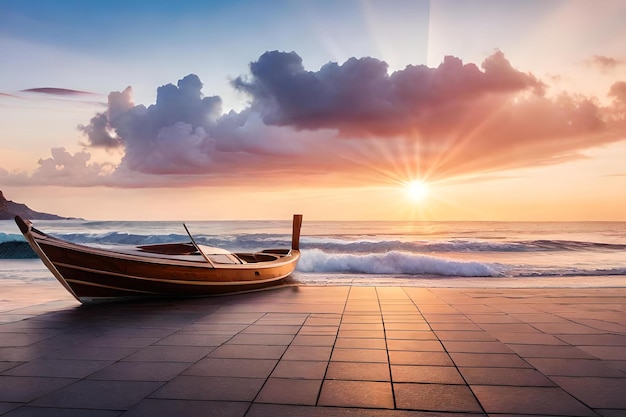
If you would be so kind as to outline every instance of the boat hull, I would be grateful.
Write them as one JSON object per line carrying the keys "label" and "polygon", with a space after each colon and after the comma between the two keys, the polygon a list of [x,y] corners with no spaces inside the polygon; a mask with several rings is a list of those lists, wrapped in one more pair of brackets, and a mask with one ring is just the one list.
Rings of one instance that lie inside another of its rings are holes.
{"label": "boat hull", "polygon": [[25,236],[35,251],[57,279],[80,302],[90,302],[124,298],[176,296],[205,296],[250,291],[276,285],[295,270],[301,252],[297,249],[285,250],[268,250],[251,254],[241,254],[242,258],[261,261],[244,262],[240,264],[224,264],[208,263],[201,257],[178,256],[160,257],[155,255],[118,252],[79,245],[49,236],[31,227],[29,222],[25,223],[26,233],[16,219]]}

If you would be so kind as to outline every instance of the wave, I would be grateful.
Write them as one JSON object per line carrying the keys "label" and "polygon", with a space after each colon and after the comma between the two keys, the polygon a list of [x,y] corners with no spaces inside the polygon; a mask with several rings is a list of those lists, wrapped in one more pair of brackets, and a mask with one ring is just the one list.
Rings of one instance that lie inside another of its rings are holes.
{"label": "wave", "polygon": [[312,250],[303,250],[301,258],[298,264],[297,271],[302,273],[325,274],[399,275],[414,276],[465,277],[497,277],[520,278],[543,277],[579,277],[620,276],[626,275],[626,267],[592,268],[594,267],[555,265],[551,266],[508,264],[472,261],[463,261],[435,256],[394,251],[385,253],[371,254],[345,254],[329,253],[316,249]]}
{"label": "wave", "polygon": [[31,248],[29,244],[25,241],[12,241],[8,242],[0,242],[0,259],[28,259],[37,258],[36,254]]}
{"label": "wave", "polygon": [[394,251],[390,252],[363,255],[347,254],[333,254],[317,250],[303,251],[297,268],[298,272],[305,272],[383,274],[435,275],[470,277],[489,277],[502,276],[502,273],[493,267],[484,263],[469,261],[459,261],[418,254]]}
{"label": "wave", "polygon": [[[543,252],[622,251],[626,250],[626,245],[583,241],[553,240],[503,241],[498,242],[481,240],[462,239],[423,241],[384,240],[373,236],[352,240],[337,236],[304,236],[301,241],[301,248],[309,250],[318,250],[329,253],[358,254],[382,254],[390,252],[405,252],[414,254],[479,253],[522,253]],[[140,245],[188,241],[188,235],[178,233],[142,234],[115,232],[105,232],[101,233],[77,233],[55,234],[60,238],[77,243],[91,245]],[[246,251],[274,247],[289,247],[291,236],[283,234],[259,233],[233,235],[195,235],[196,240],[202,244],[237,251]],[[22,235],[14,234],[0,233],[0,259],[16,259],[33,257],[33,252],[28,248]]]}
{"label": "wave", "polygon": [[626,250],[626,245],[591,242],[558,240],[542,240],[497,242],[473,240],[421,241],[374,240],[345,241],[338,239],[304,239],[302,246],[327,251],[358,253],[369,253],[395,251],[402,251],[418,253],[453,253],[492,252],[541,252],[564,251],[586,251],[607,250],[611,251]]}

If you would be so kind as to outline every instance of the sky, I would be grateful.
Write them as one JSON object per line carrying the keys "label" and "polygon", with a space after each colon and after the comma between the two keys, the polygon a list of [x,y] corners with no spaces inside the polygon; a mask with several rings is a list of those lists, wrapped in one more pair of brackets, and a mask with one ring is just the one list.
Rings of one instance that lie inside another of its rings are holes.
{"label": "sky", "polygon": [[297,212],[312,220],[407,220],[626,221],[626,25],[626,2],[579,0],[391,0],[161,1],[69,1],[0,0],[0,188],[8,199],[63,216],[103,220],[173,220],[288,219]]}

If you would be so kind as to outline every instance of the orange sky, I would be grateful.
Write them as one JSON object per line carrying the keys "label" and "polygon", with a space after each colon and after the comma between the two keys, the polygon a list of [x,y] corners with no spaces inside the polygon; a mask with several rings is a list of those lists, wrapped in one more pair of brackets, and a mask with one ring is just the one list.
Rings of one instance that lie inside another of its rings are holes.
{"label": "orange sky", "polygon": [[[268,39],[258,40],[251,34],[240,33],[229,38],[252,43],[243,49],[228,48],[211,33],[177,34],[180,44],[193,45],[201,35],[225,62],[215,69],[201,59],[193,60],[196,48],[174,50],[161,68],[147,50],[170,43],[153,33],[130,40],[124,52],[103,44],[83,45],[62,36],[44,39],[41,27],[63,27],[54,17],[37,17],[34,10],[8,10],[31,23],[31,31],[16,29],[2,40],[13,58],[0,87],[0,187],[8,199],[26,203],[36,210],[90,219],[175,220],[285,218],[298,211],[315,220],[626,220],[626,105],[626,28],[626,7],[619,2],[528,2],[505,8],[498,1],[479,1],[484,7],[464,10],[464,4],[441,2],[358,2],[332,10],[320,8],[293,10],[271,18],[294,24],[304,22],[297,37],[285,43],[278,32],[268,32]],[[85,67],[66,66],[81,56],[96,69],[105,59],[117,59],[121,68],[85,78]],[[27,57],[47,49],[51,77],[32,67],[24,74]],[[428,192],[416,199],[409,195],[406,184],[415,179],[427,184]],[[248,15],[250,25],[261,30],[263,25]],[[350,28],[362,37],[339,36]],[[77,77],[60,77],[59,66]],[[212,11],[229,20],[228,10]],[[118,26],[119,36],[130,28]],[[150,77],[137,76],[141,69]],[[128,56],[144,57],[133,62]]]}

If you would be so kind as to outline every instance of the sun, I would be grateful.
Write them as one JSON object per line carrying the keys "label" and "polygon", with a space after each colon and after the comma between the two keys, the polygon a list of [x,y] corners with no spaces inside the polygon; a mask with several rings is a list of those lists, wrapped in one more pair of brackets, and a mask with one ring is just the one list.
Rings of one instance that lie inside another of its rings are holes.
{"label": "sun", "polygon": [[412,180],[404,184],[404,188],[407,196],[410,200],[417,202],[422,202],[428,197],[429,193],[429,185],[425,182],[421,180]]}

